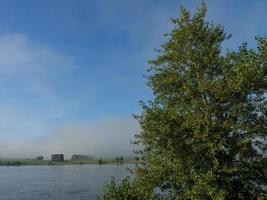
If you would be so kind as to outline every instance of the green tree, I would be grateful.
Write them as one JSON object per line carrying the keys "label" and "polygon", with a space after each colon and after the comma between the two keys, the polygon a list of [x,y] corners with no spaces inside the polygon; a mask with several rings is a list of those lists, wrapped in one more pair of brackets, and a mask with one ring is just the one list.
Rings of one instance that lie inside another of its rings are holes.
{"label": "green tree", "polygon": [[137,156],[134,157],[134,158],[136,162],[139,161],[139,157]]}
{"label": "green tree", "polygon": [[118,157],[116,157],[116,162],[119,163],[120,162],[120,158]]}
{"label": "green tree", "polygon": [[98,161],[98,164],[101,165],[104,163],[102,158],[101,157]]}
{"label": "green tree", "polygon": [[[142,103],[143,109],[141,116],[137,117],[142,129],[141,133],[137,135],[137,143],[143,145],[143,150],[139,152],[140,160],[135,171],[134,185],[136,194],[142,199],[142,194],[147,195],[154,199],[153,195],[157,190],[161,191],[159,196],[166,199],[186,200],[193,199],[213,200],[230,199],[267,199],[266,180],[264,173],[264,155],[266,155],[267,119],[267,103],[265,94],[267,89],[267,37],[256,37],[257,49],[249,49],[246,43],[242,44],[237,51],[226,50],[225,54],[221,52],[222,42],[230,37],[224,30],[223,26],[205,21],[207,9],[205,3],[192,15],[182,7],[180,11],[180,17],[172,19],[174,26],[173,30],[166,35],[168,39],[159,51],[157,59],[150,61],[151,67],[148,77],[148,84],[152,88],[155,98],[147,104]],[[129,188],[134,188],[130,183]],[[114,187],[119,189],[120,185]]]}

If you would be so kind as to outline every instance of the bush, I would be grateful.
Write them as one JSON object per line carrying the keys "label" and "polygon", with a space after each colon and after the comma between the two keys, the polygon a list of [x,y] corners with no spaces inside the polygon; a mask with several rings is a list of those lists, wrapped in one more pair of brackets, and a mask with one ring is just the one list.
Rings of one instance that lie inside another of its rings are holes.
{"label": "bush", "polygon": [[116,162],[119,163],[120,162],[120,158],[118,157],[116,157]]}
{"label": "bush", "polygon": [[98,164],[101,165],[103,164],[103,159],[102,158],[98,160]]}
{"label": "bush", "polygon": [[158,196],[157,196],[150,191],[146,192],[141,192],[140,189],[135,181],[131,181],[129,177],[127,177],[124,179],[118,184],[117,185],[113,176],[111,180],[106,186],[105,186],[103,198],[98,197],[97,199],[100,200],[100,199],[105,200],[158,200],[162,199]]}

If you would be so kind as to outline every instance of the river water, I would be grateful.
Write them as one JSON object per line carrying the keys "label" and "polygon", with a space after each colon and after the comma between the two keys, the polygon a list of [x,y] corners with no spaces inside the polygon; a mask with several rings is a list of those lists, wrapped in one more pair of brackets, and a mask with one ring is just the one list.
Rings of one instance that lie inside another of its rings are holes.
{"label": "river water", "polygon": [[125,168],[132,168],[135,166],[130,164],[118,165],[107,164],[105,165],[99,165],[94,164],[90,165],[74,165],[52,166],[32,166],[10,167],[0,167],[0,200],[92,200],[96,199],[96,196],[103,194],[103,187],[110,179],[113,175],[117,180],[121,180],[123,177],[131,175]]}

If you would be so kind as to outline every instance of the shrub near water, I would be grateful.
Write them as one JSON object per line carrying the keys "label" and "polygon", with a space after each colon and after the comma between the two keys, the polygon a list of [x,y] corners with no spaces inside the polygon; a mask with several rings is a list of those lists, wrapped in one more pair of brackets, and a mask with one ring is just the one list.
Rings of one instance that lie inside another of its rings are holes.
{"label": "shrub near water", "polygon": [[148,82],[153,91],[155,99],[147,104],[142,103],[143,109],[142,115],[137,117],[142,129],[135,142],[143,145],[143,149],[139,154],[140,159],[135,172],[135,177],[133,181],[126,179],[116,186],[114,180],[106,187],[104,199],[158,199],[154,189],[159,188],[162,199],[174,199],[179,200],[194,199],[212,200],[267,199],[266,178],[264,174],[264,157],[267,147],[266,141],[267,131],[267,104],[265,95],[267,88],[267,38],[261,37],[256,37],[257,49],[248,49],[246,43],[242,44],[237,51],[227,51],[222,55],[221,46],[223,41],[231,37],[224,32],[223,26],[205,22],[206,8],[204,2],[193,16],[183,7],[180,12],[180,17],[173,19],[174,27],[170,34],[167,34],[168,40],[159,51],[159,55],[157,59],[150,61],[151,67]]}
{"label": "shrub near water", "polygon": [[[138,192],[138,188],[134,181],[131,181],[129,177],[128,177],[124,179],[118,184],[116,184],[114,177],[113,177],[109,184],[106,185],[104,193],[103,200],[152,200],[161,199],[152,193],[147,194],[143,193]],[[102,199],[99,197],[98,197],[98,200]]]}

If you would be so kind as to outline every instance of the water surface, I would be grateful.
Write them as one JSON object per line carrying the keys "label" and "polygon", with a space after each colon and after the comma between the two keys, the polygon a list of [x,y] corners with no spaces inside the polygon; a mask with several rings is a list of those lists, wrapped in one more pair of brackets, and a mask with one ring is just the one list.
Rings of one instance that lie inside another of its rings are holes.
{"label": "water surface", "polygon": [[108,180],[113,176],[118,180],[131,174],[126,170],[127,166],[131,168],[135,165],[128,164],[120,165],[114,165],[110,164],[104,165],[99,165],[93,164],[91,165],[74,165],[52,166],[32,166],[10,167],[0,167],[0,200],[95,200],[97,195],[101,195],[103,192],[103,187]]}

